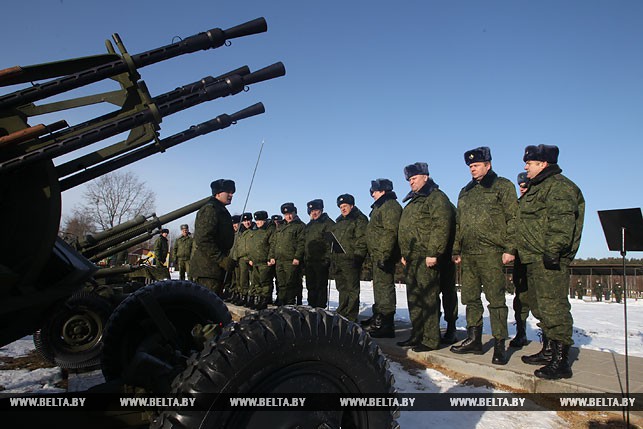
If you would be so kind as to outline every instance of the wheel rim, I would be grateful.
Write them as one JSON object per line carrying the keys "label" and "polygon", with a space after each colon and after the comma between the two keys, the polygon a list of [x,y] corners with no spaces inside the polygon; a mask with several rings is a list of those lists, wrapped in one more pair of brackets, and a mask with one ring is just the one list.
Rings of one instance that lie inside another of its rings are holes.
{"label": "wheel rim", "polygon": [[96,345],[102,339],[102,333],[103,323],[99,315],[89,310],[84,309],[63,321],[61,329],[61,333],[59,345],[60,346],[70,351],[77,352],[90,349]]}

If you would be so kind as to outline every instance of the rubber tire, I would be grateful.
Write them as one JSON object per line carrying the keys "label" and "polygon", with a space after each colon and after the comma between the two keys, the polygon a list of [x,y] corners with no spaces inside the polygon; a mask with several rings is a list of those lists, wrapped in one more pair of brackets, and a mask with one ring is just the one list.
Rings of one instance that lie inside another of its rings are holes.
{"label": "rubber tire", "polygon": [[97,367],[100,363],[103,343],[104,328],[114,308],[108,299],[94,293],[83,291],[70,297],[63,303],[55,307],[41,329],[34,333],[33,339],[36,349],[44,359],[63,368],[76,369]]}
{"label": "rubber tire", "polygon": [[379,348],[358,324],[320,308],[284,306],[276,309],[263,310],[227,327],[216,342],[212,341],[198,356],[190,359],[190,366],[174,380],[172,392],[178,394],[191,394],[196,398],[196,406],[190,411],[173,410],[163,411],[152,423],[151,428],[224,428],[241,427],[250,429],[271,427],[334,428],[396,428],[399,411],[395,409],[351,413],[314,411],[216,411],[212,406],[216,401],[217,393],[238,395],[258,393],[289,392],[360,394],[375,393],[394,394],[393,376],[388,369],[388,362]]}
{"label": "rubber tire", "polygon": [[[219,323],[226,327],[233,320],[227,308],[217,295],[208,289],[193,282],[177,280],[167,280],[153,283],[137,290],[122,301],[112,314],[105,329],[103,354],[101,363],[103,375],[107,381],[122,379],[135,354],[143,347],[146,351],[176,368],[176,374],[185,369],[185,356],[191,356],[196,350],[191,332],[195,324]],[[150,296],[157,301],[178,333],[179,350],[174,350],[172,346],[160,336],[159,330],[138,299],[144,295]],[[176,357],[168,361],[166,352],[171,348],[170,354]],[[159,391],[148,385],[142,387],[149,391]],[[169,391],[171,379],[162,390]]]}

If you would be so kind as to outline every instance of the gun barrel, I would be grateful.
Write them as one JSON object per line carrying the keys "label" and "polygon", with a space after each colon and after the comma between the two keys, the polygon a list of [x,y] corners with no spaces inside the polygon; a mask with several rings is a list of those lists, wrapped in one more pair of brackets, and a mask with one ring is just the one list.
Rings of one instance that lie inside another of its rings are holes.
{"label": "gun barrel", "polygon": [[[178,42],[131,56],[132,62],[137,69],[184,54],[221,47],[229,39],[255,34],[267,31],[267,24],[264,18],[259,18],[225,30],[217,28],[188,37]],[[5,95],[0,97],[0,110],[17,107],[105,79],[129,71],[129,65],[123,58],[112,62],[88,69]]]}
{"label": "gun barrel", "polygon": [[72,176],[60,180],[60,187],[62,192],[100,176],[162,151],[196,137],[225,128],[235,123],[240,120],[264,113],[265,109],[263,103],[257,103],[230,115],[224,114],[220,115],[209,121],[201,123],[181,132],[167,138],[163,139],[158,143],[153,143],[129,152],[111,160],[107,161],[92,168],[86,169]]}

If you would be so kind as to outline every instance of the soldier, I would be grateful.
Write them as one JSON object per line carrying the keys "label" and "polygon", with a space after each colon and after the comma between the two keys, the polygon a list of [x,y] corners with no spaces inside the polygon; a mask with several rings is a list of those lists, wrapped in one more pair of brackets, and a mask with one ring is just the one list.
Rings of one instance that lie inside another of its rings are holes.
{"label": "soldier", "polygon": [[515,187],[511,181],[498,175],[493,171],[491,163],[491,153],[489,147],[481,147],[465,152],[464,159],[469,168],[472,179],[460,192],[458,199],[456,233],[452,260],[457,264],[462,264],[462,285],[461,300],[466,307],[467,329],[467,338],[459,345],[450,347],[452,352],[462,354],[467,353],[482,354],[482,325],[483,307],[481,296],[483,290],[488,303],[492,334],[494,338],[493,364],[503,365],[507,363],[505,340],[508,336],[507,323],[508,309],[506,305],[504,265],[514,261],[516,251],[514,223],[518,206]]}
{"label": "soldier", "polygon": [[[513,276],[513,281],[515,288],[515,295],[513,301],[513,307],[516,324],[516,336],[509,342],[509,347],[514,348],[521,348],[529,343],[526,334],[526,322],[530,311],[528,295],[528,289],[526,273],[526,267],[521,262],[518,253],[514,261]],[[522,172],[518,174],[517,182],[519,187],[520,196],[518,202],[520,205],[520,200],[527,191],[529,183],[526,172]]]}
{"label": "soldier", "polygon": [[359,306],[360,280],[362,266],[367,253],[367,246],[365,236],[368,219],[355,205],[355,198],[349,194],[343,194],[338,196],[336,201],[341,213],[337,218],[332,231],[340,244],[343,248],[345,253],[333,253],[332,257],[335,269],[335,279],[336,287],[339,293],[339,304],[336,312],[352,321],[357,321]]}
{"label": "soldier", "polygon": [[175,267],[178,267],[180,280],[185,280],[186,276],[186,272],[190,273],[188,279],[192,282],[192,277],[189,266],[191,251],[192,253],[193,240],[187,224],[183,224],[180,226],[181,232],[181,236],[174,241],[172,253]]}
{"label": "soldier", "polygon": [[402,202],[408,201],[402,212],[399,225],[398,239],[402,257],[401,261],[406,269],[407,297],[412,326],[411,334],[408,339],[397,343],[400,347],[412,346],[415,353],[438,349],[440,341],[439,310],[440,277],[439,270],[442,261],[451,257],[449,246],[452,240],[455,226],[455,210],[448,198],[429,176],[428,164],[421,162],[417,162],[404,168],[404,175],[411,189]]}
{"label": "soldier", "polygon": [[276,276],[279,287],[278,292],[278,297],[280,305],[288,305],[296,303],[296,296],[301,295],[302,285],[302,276],[301,263],[304,257],[304,231],[305,225],[299,218],[297,214],[297,209],[292,202],[288,202],[281,205],[281,211],[284,216],[285,224],[277,227],[273,235],[269,256],[269,265],[274,265],[276,269]]}
{"label": "soldier", "polygon": [[304,230],[306,287],[308,291],[308,306],[324,308],[327,306],[328,294],[327,290],[329,277],[330,257],[330,245],[325,236],[335,223],[323,210],[324,206],[323,200],[319,199],[315,199],[307,202],[307,209],[310,219]]}
{"label": "soldier", "polygon": [[168,229],[161,229],[160,234],[155,243],[153,252],[155,256],[155,262],[157,266],[166,266],[166,262],[169,250],[169,245],[167,237],[168,237],[169,231]]}
{"label": "soldier", "polygon": [[270,250],[271,241],[275,226],[270,222],[266,211],[258,211],[254,213],[256,228],[249,233],[248,243],[249,253],[249,263],[252,268],[252,277],[250,295],[253,298],[248,307],[258,310],[265,309],[271,303],[273,274],[274,267],[268,264],[268,257]]}
{"label": "soldier", "polygon": [[387,179],[382,178],[371,181],[370,193],[375,201],[371,206],[370,219],[366,229],[366,241],[372,264],[374,301],[373,308],[373,316],[369,325],[370,335],[375,338],[395,338],[395,332],[394,318],[396,307],[396,296],[394,279],[395,267],[401,256],[397,239],[397,235],[402,208],[393,189],[393,183]]}
{"label": "soldier", "polygon": [[615,285],[614,288],[614,296],[617,303],[621,303],[622,299],[622,296],[623,288],[618,281]]}
{"label": "soldier", "polygon": [[226,274],[230,275],[234,267],[233,261],[228,255],[234,241],[234,231],[230,214],[225,206],[230,204],[236,189],[234,180],[219,179],[211,183],[212,197],[197,213],[195,221],[195,230],[192,254],[190,259],[192,274],[195,281],[209,288],[219,295],[222,295]]}
{"label": "soldier", "polygon": [[[231,272],[225,274],[224,294],[223,295],[224,301],[231,303],[239,299],[241,295],[238,293],[236,280],[239,275],[239,268],[237,263],[233,259],[233,268]],[[232,255],[236,246],[241,219],[241,215],[236,214],[232,216],[232,222],[234,234],[234,241],[230,253]]]}
{"label": "soldier", "polygon": [[[526,264],[530,306],[540,319],[540,325],[543,330],[543,350],[535,355],[521,357],[524,362],[532,364],[547,364],[534,372],[536,377],[548,379],[570,378],[573,374],[568,361],[568,354],[572,341],[572,327],[573,323],[567,291],[569,283],[569,264],[573,261],[579,246],[583,224],[585,201],[579,188],[570,180],[561,174],[562,170],[557,164],[559,150],[556,146],[541,145],[527,146],[523,159],[530,183],[529,189],[520,202],[517,228],[518,240],[518,249],[522,263]],[[548,344],[551,351],[551,357],[542,354]]]}
{"label": "soldier", "polygon": [[602,283],[598,280],[596,280],[596,285],[594,289],[594,294],[598,302],[602,302],[603,294],[603,288]]}
{"label": "soldier", "polygon": [[277,228],[283,224],[283,216],[278,214],[274,214],[276,215],[272,215],[271,219],[276,228]]}
{"label": "soldier", "polygon": [[241,214],[241,222],[234,245],[234,249],[231,256],[239,270],[235,270],[236,278],[236,290],[238,294],[237,299],[231,302],[236,305],[249,306],[251,303],[250,290],[251,272],[252,268],[249,264],[249,258],[250,248],[249,244],[250,232],[254,229],[253,215],[249,212]]}

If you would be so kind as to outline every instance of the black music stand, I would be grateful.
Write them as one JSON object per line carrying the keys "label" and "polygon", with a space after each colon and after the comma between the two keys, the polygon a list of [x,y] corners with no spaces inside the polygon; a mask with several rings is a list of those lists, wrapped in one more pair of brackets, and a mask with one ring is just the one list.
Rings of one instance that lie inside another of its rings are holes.
{"label": "black music stand", "polygon": [[[623,209],[598,211],[599,218],[605,235],[609,250],[612,251],[619,251],[622,257],[623,270],[624,308],[625,349],[626,391],[626,397],[629,397],[629,366],[627,324],[627,302],[628,292],[626,270],[626,261],[625,257],[627,251],[643,251],[643,217],[640,208],[632,208],[628,209]],[[629,403],[628,401],[627,412],[627,428],[630,424],[629,413]]]}

